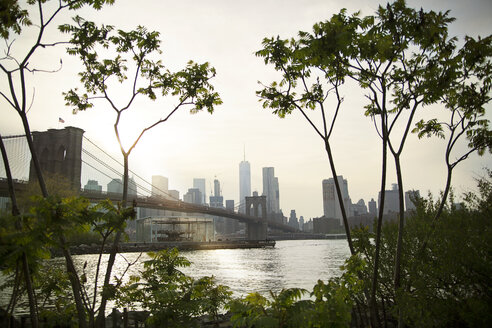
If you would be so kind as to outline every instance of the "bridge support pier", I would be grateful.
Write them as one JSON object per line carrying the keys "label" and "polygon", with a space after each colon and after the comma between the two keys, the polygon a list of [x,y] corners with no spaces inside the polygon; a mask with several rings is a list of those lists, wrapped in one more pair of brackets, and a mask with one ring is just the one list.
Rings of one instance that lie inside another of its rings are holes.
{"label": "bridge support pier", "polygon": [[267,223],[266,200],[266,196],[253,196],[251,197],[246,197],[246,214],[252,216],[260,218],[260,222],[256,223],[246,223],[246,234],[248,240],[267,240]]}

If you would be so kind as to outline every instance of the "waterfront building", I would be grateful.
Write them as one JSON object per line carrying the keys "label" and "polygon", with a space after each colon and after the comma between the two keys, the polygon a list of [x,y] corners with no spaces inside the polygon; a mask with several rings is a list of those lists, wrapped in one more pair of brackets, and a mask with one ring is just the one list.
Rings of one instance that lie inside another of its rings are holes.
{"label": "waterfront building", "polygon": [[342,226],[340,226],[339,220],[336,218],[328,218],[324,216],[322,217],[313,219],[313,233],[327,234],[342,233],[344,232]]}
{"label": "waterfront building", "polygon": [[[338,197],[336,190],[335,183],[333,178],[322,180],[323,203],[324,217],[329,218],[337,219],[340,225],[344,224],[343,223],[343,219]],[[336,176],[341,190],[342,199],[347,217],[353,216],[353,213],[351,205],[351,200],[349,196],[348,189],[348,183],[346,179],[343,179],[343,176]]]}
{"label": "waterfront building", "polygon": [[251,196],[251,178],[250,163],[244,159],[244,160],[240,162],[239,167],[239,193],[240,197],[239,202],[239,212],[245,213],[245,198]]}
{"label": "waterfront building", "polygon": [[304,220],[303,216],[300,216],[299,221],[299,229],[302,231],[304,231]]}
{"label": "waterfront building", "polygon": [[206,180],[203,178],[194,178],[193,181],[193,188],[195,188],[199,189],[202,194],[202,199],[200,203],[201,204],[206,204]]}
{"label": "waterfront building", "polygon": [[154,242],[177,241],[185,241],[204,242],[214,240],[213,225],[213,221],[211,218],[199,217],[174,216],[172,217],[153,217],[141,218],[136,220],[136,240],[139,242],[153,243]]}
{"label": "waterfront building", "polygon": [[85,191],[100,192],[98,193],[102,192],[102,187],[103,186],[99,185],[98,181],[94,180],[88,180],[87,184],[84,187],[84,189]]}
{"label": "waterfront building", "polygon": [[163,176],[157,175],[152,175],[152,185],[151,194],[153,197],[160,196],[165,198],[169,198],[168,191],[168,178]]}
{"label": "waterfront building", "polygon": [[262,169],[263,177],[263,193],[262,195],[266,196],[267,210],[267,214],[274,213],[280,213],[279,200],[279,185],[278,178],[275,176],[273,167],[265,167]]}

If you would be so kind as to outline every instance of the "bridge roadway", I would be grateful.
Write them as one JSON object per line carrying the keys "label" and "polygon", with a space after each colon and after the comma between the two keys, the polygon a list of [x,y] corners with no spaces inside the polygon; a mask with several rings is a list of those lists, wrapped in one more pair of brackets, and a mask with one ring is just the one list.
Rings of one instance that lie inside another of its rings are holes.
{"label": "bridge roadway", "polygon": [[[194,213],[207,214],[213,216],[223,217],[233,219],[245,223],[264,223],[264,220],[260,218],[224,209],[211,207],[203,205],[189,203],[178,200],[171,200],[159,197],[152,197],[132,196],[128,195],[128,202],[133,202],[136,207],[140,207],[167,210],[191,214]],[[99,192],[83,191],[80,195],[92,200],[98,200],[109,199],[113,201],[117,201],[121,200],[121,194],[103,193]],[[270,220],[267,220],[268,227],[287,232],[296,232],[299,230],[292,227],[281,223]]]}
{"label": "bridge roadway", "polygon": [[[129,195],[128,202],[133,202],[137,207],[152,208],[192,214],[193,213],[207,214],[213,216],[223,217],[233,219],[245,223],[263,223],[264,219],[224,209],[189,203],[177,200],[171,200],[159,197],[155,197],[133,196]],[[94,201],[109,199],[112,201],[121,201],[121,194],[98,192],[83,190],[80,195]],[[297,229],[279,222],[267,220],[268,227],[287,232],[297,232]],[[8,189],[6,179],[0,178],[0,197],[9,197]],[[27,183],[22,181],[17,181],[13,184],[16,191],[21,192],[26,189]]]}

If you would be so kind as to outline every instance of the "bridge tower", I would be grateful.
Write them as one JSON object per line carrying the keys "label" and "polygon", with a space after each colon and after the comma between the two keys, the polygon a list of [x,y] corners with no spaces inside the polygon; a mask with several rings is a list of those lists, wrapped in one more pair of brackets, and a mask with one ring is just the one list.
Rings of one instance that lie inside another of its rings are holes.
{"label": "bridge tower", "polygon": [[[32,132],[34,148],[37,154],[43,174],[57,174],[68,179],[72,188],[76,190],[80,190],[81,184],[81,162],[82,142],[84,130],[74,127],[67,127],[63,129],[52,129],[42,132]],[[37,177],[33,162],[31,159],[29,181],[35,181]]]}
{"label": "bridge tower", "polygon": [[246,229],[247,239],[250,240],[267,240],[267,215],[266,200],[266,196],[252,196],[250,197],[245,197],[246,201],[246,214],[252,216],[256,217],[261,218],[261,222],[257,223],[247,223]]}

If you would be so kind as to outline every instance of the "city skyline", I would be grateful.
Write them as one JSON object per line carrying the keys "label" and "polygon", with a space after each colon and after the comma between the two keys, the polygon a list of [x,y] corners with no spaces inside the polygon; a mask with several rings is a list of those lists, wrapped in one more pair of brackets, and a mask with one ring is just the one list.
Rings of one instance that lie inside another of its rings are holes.
{"label": "city skyline", "polygon": [[[217,69],[217,76],[211,81],[224,102],[213,114],[179,112],[164,125],[145,134],[130,157],[130,168],[150,180],[152,175],[161,175],[169,178],[169,190],[179,190],[182,196],[192,185],[193,178],[199,177],[207,180],[206,191],[215,177],[220,180],[225,199],[240,199],[237,166],[244,157],[244,146],[247,150],[251,176],[251,191],[262,193],[262,167],[273,167],[280,182],[280,207],[286,217],[294,209],[306,218],[322,216],[323,210],[321,180],[332,178],[323,144],[298,113],[281,120],[263,107],[254,93],[262,87],[257,82],[268,84],[278,79],[278,75],[253,54],[261,48],[261,39],[278,35],[282,38],[296,37],[298,30],[310,31],[315,23],[328,19],[345,6],[350,14],[361,9],[361,15],[373,15],[380,1],[285,1],[281,7],[274,2],[251,1],[247,3],[219,1],[195,2],[147,1],[143,3],[123,0],[98,12],[84,9],[77,13],[86,18],[128,30],[140,24],[161,33],[164,64],[172,71],[182,68],[189,59],[199,63],[207,61]],[[114,116],[111,110],[100,104],[88,111],[73,115],[60,94],[78,85],[79,64],[76,58],[67,55],[62,47],[42,49],[30,64],[42,69],[57,69],[63,61],[60,72],[49,74],[37,73],[29,77],[28,91],[34,102],[29,114],[32,131],[75,126],[84,129],[86,136],[121,159],[113,131]],[[343,90],[345,98],[339,124],[335,127],[332,144],[338,173],[350,181],[352,201],[377,199],[380,186],[380,142],[371,120],[363,115],[365,100],[363,92],[353,84]],[[435,196],[444,186],[443,140],[433,139],[419,140],[412,134],[403,155],[404,190],[420,190],[423,196],[430,190]],[[406,2],[411,7],[438,10],[451,10],[450,15],[458,19],[449,25],[450,35],[459,37],[461,43],[465,34],[473,36],[489,34],[492,27],[488,14],[492,11],[491,1],[475,1],[471,4],[454,1],[436,1],[431,3],[418,0]],[[169,104],[164,99],[153,102],[137,101],[138,109],[122,119],[123,140],[126,146],[143,125],[161,116]],[[482,167],[492,167],[490,154],[480,157],[474,155],[455,169],[453,183],[457,197],[475,186],[474,178],[483,174]],[[0,129],[2,135],[22,134],[22,125],[16,113],[3,101]],[[71,21],[65,14],[46,32],[49,39],[55,39],[56,25]],[[390,160],[386,190],[395,181],[393,164]],[[17,38],[13,50],[27,48],[22,38]],[[132,11],[132,20],[121,19]],[[5,90],[5,81],[0,81],[1,90]]]}

